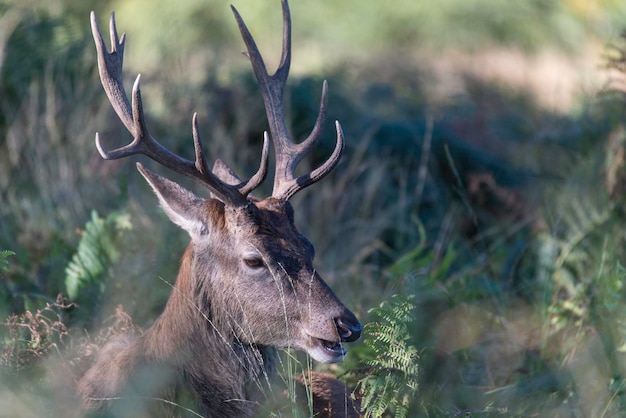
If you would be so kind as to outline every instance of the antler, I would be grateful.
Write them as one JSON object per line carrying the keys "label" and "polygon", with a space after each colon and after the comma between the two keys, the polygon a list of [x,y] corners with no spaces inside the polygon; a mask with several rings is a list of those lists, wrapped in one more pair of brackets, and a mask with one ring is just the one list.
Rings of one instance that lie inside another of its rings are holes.
{"label": "antler", "polygon": [[96,21],[95,13],[91,11],[91,26],[96,47],[99,72],[102,84],[112,106],[125,127],[133,136],[133,140],[130,144],[111,151],[105,151],[100,142],[99,136],[96,132],[96,146],[102,157],[108,160],[117,159],[136,154],[143,154],[166,167],[200,182],[211,190],[230,206],[245,206],[247,202],[247,195],[262,183],[267,173],[269,150],[269,139],[265,135],[260,166],[256,174],[246,181],[236,184],[229,184],[217,177],[208,167],[204,151],[201,144],[197,121],[197,114],[193,113],[192,128],[195,153],[195,163],[173,153],[162,146],[149,134],[145,121],[140,90],[140,75],[138,75],[132,90],[132,106],[129,102],[122,83],[122,69],[125,34],[119,39],[115,23],[115,15],[111,14],[110,22],[111,52],[107,52],[106,46]]}
{"label": "antler", "polygon": [[276,169],[272,197],[287,200],[295,193],[318,181],[332,170],[340,159],[344,145],[344,138],[340,123],[336,121],[337,140],[335,148],[328,160],[311,172],[295,178],[295,170],[297,165],[301,160],[319,140],[327,111],[327,81],[323,83],[321,103],[317,119],[311,132],[307,138],[299,144],[295,144],[290,138],[284,117],[283,100],[283,94],[288,76],[291,58],[291,22],[289,8],[287,0],[282,0],[283,22],[283,43],[281,61],[275,73],[270,76],[255,42],[243,20],[237,10],[231,6],[248,51],[247,55],[250,59],[255,76],[261,88],[269,124],[272,139],[276,153]]}

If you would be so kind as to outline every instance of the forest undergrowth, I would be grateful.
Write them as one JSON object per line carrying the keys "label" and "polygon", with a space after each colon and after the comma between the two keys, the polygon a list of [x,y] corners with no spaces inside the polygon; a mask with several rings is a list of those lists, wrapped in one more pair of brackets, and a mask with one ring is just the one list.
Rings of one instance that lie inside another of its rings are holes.
{"label": "forest undergrowth", "polygon": [[[260,409],[260,416],[311,416],[311,400],[296,389],[309,369],[331,374],[346,383],[368,417],[618,417],[626,414],[626,167],[626,36],[606,41],[597,71],[610,77],[608,83],[577,97],[568,108],[550,109],[532,92],[482,78],[474,72],[455,74],[453,96],[440,75],[406,57],[387,63],[385,58],[408,51],[406,40],[379,59],[352,56],[328,69],[298,70],[288,87],[289,122],[295,138],[302,138],[315,122],[323,78],[330,80],[329,116],[341,122],[348,139],[342,162],[329,177],[293,200],[298,227],[317,248],[316,264],[337,295],[366,324],[362,341],[351,345],[346,361],[331,366],[312,363],[305,355],[290,351],[282,354],[280,376]],[[12,416],[81,416],[70,389],[102,344],[118,333],[140,334],[159,315],[170,292],[186,242],[185,235],[167,221],[130,161],[101,161],[92,141],[96,130],[122,145],[128,138],[112,112],[99,84],[88,20],[89,5],[76,1],[58,2],[64,13],[45,7],[26,8],[14,2],[0,2],[0,319],[0,407]],[[256,167],[265,122],[263,104],[248,67],[224,68],[234,59],[225,52],[189,53],[189,69],[181,64],[180,52],[164,44],[162,70],[150,67],[143,77],[147,113],[154,136],[180,155],[191,154],[190,116],[197,110],[209,158],[222,158],[243,174]],[[476,39],[494,39],[502,32],[505,46],[532,53],[546,43],[576,55],[575,39],[582,36],[577,13],[548,7],[533,30],[486,21]],[[332,152],[334,138],[330,123],[318,149],[302,165],[313,167]],[[383,32],[389,41],[416,38],[428,43],[430,25],[420,30]],[[541,26],[572,29],[551,44]],[[224,36],[226,47],[234,45],[225,23],[213,27],[208,36]],[[206,41],[194,25],[185,40],[194,46]],[[434,15],[446,23],[455,14],[441,6]],[[93,6],[104,17],[116,1]],[[451,30],[439,42],[458,41],[460,34]],[[138,63],[140,48],[128,51]],[[217,22],[219,16],[206,12],[208,21]],[[202,195],[195,185],[181,181],[187,187]],[[397,24],[401,16],[389,16]]]}

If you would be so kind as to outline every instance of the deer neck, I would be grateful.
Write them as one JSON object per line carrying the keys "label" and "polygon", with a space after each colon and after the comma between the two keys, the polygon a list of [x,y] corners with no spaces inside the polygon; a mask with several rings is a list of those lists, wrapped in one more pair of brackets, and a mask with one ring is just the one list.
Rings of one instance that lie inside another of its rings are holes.
{"label": "deer neck", "polygon": [[207,343],[213,348],[220,346],[230,347],[236,345],[236,339],[232,331],[225,324],[215,312],[220,312],[220,308],[215,306],[211,296],[210,283],[204,283],[201,288],[192,280],[195,252],[191,243],[183,255],[178,275],[163,313],[157,319],[153,325],[145,332],[146,343],[153,348],[153,355],[157,358],[165,358]]}
{"label": "deer neck", "polygon": [[200,325],[199,320],[199,313],[194,301],[191,297],[191,269],[193,253],[191,244],[183,255],[178,275],[164,310],[151,327],[144,333],[143,337],[147,355],[156,359],[164,359],[173,357],[178,353],[189,348],[190,339],[197,333]]}
{"label": "deer neck", "polygon": [[[184,254],[177,279],[164,311],[151,327],[144,334],[141,344],[147,358],[155,362],[167,364],[176,368],[183,379],[189,382],[211,416],[247,416],[246,410],[254,406],[254,402],[249,402],[257,397],[259,387],[273,375],[276,355],[276,349],[272,347],[241,343],[227,326],[215,316],[212,312],[224,312],[224,307],[211,306],[210,292],[205,292],[200,299],[192,281],[194,252],[191,244]],[[217,409],[216,404],[229,408],[244,408],[237,411],[224,411]],[[247,400],[244,402],[223,402],[231,399]]]}

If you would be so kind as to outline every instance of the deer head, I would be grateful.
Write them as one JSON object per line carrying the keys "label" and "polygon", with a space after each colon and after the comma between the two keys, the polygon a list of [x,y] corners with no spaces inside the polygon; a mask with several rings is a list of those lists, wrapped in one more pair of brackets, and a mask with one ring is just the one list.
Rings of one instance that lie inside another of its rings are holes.
{"label": "deer head", "polygon": [[[290,138],[284,116],[283,97],[291,60],[291,24],[287,0],[282,0],[283,22],[283,43],[281,60],[276,73],[269,75],[255,42],[237,10],[232,8],[263,96],[271,135],[265,133],[259,170],[250,179],[242,181],[219,159],[210,170],[202,145],[196,114],[192,119],[192,132],[196,161],[186,160],[164,148],[149,134],[143,111],[139,75],[135,81],[129,103],[122,82],[122,66],[125,36],[118,37],[114,16],[110,19],[111,53],[107,50],[93,13],[90,19],[97,50],[98,66],[102,85],[117,115],[134,138],[129,145],[107,152],[96,133],[96,147],[104,159],[117,159],[141,153],[164,166],[199,182],[209,190],[213,197],[199,197],[172,181],[153,173],[138,163],[138,170],[148,182],[168,217],[191,236],[191,244],[183,259],[183,267],[160,323],[166,323],[168,315],[179,315],[176,306],[184,305],[185,301],[173,302],[174,298],[182,298],[201,313],[202,325],[226,340],[235,340],[240,343],[284,348],[291,347],[303,350],[320,362],[340,361],[347,353],[342,343],[359,339],[362,326],[353,314],[338,299],[313,267],[314,247],[295,227],[293,209],[288,199],[299,191],[317,182],[335,167],[343,153],[344,139],[340,124],[336,122],[337,139],[335,149],[327,161],[309,173],[298,176],[294,174],[297,165],[319,140],[327,109],[327,85],[324,81],[318,118],[309,136],[298,144]],[[270,141],[277,157],[272,195],[262,200],[253,199],[250,194],[266,178]]]}

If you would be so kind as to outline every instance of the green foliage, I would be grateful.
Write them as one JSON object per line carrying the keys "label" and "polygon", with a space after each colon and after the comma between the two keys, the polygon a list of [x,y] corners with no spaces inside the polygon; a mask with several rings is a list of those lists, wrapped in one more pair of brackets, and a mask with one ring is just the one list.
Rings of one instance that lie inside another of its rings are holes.
{"label": "green foliage", "polygon": [[411,301],[412,296],[404,297],[395,294],[391,300],[383,302],[378,308],[371,309],[370,313],[376,316],[379,320],[366,324],[364,332],[366,336],[363,343],[372,351],[366,362],[369,367],[367,375],[359,381],[359,390],[362,395],[362,409],[368,417],[381,417],[387,412],[396,417],[406,417],[410,406],[418,390],[418,364],[419,356],[416,348],[409,344],[410,337],[409,326],[415,319],[413,313],[415,306]]}
{"label": "green foliage", "polygon": [[109,268],[120,256],[119,249],[126,233],[132,229],[129,214],[124,212],[115,212],[108,215],[106,219],[101,219],[94,209],[91,216],[91,220],[87,222],[75,254],[67,265],[65,283],[67,293],[71,300],[88,299],[103,293],[105,284],[103,280]]}
{"label": "green foliage", "polygon": [[[340,120],[346,134],[345,158],[328,180],[294,198],[296,221],[318,250],[317,265],[340,279],[330,285],[348,306],[361,312],[400,289],[415,298],[395,297],[372,311],[376,322],[367,326],[364,345],[352,344],[349,358],[339,365],[347,375],[364,359],[368,373],[360,385],[369,414],[594,416],[600,404],[606,416],[621,416],[626,411],[626,279],[623,198],[610,201],[602,187],[604,166],[616,166],[615,193],[621,193],[624,135],[613,128],[623,120],[623,102],[584,102],[594,109],[588,115],[559,107],[558,113],[537,104],[534,97],[463,76],[440,52],[449,49],[477,52],[504,47],[541,53],[558,48],[586,57],[589,40],[623,25],[624,1],[603,2],[530,0],[525,2],[483,0],[399,1],[396,8],[385,3],[323,0],[312,7],[291,3],[294,24],[294,74],[286,94],[294,138],[303,138],[314,123],[319,103],[321,80],[301,76],[318,72],[330,77],[329,115]],[[210,154],[244,169],[255,167],[265,112],[246,61],[239,53],[242,44],[226,1],[186,0],[154,9],[152,2],[0,1],[0,248],[12,248],[19,255],[7,271],[10,252],[0,252],[1,312],[20,312],[14,321],[16,352],[31,349],[48,352],[63,334],[53,324],[63,322],[50,312],[44,322],[41,303],[64,289],[81,305],[67,316],[76,321],[77,312],[108,314],[100,299],[122,303],[140,323],[153,319],[170,290],[182,242],[168,223],[157,238],[136,233],[131,238],[129,214],[114,213],[104,220],[94,210],[74,253],[76,219],[83,219],[96,207],[101,214],[123,206],[144,207],[155,198],[129,173],[130,163],[97,163],[93,142],[94,131],[106,131],[106,145],[119,146],[128,135],[115,119],[98,80],[87,14],[94,6],[103,32],[110,10],[117,12],[119,32],[129,32],[124,80],[139,72],[146,74],[145,105],[151,131],[163,144],[189,157],[189,116],[198,109]],[[267,56],[269,68],[279,58],[279,3],[239,0],[236,3]],[[465,175],[470,169],[493,173],[494,183],[521,195],[527,205],[512,216],[487,184],[471,197]],[[304,163],[314,166],[331,153],[335,138],[332,128]],[[431,153],[426,167],[419,166],[428,113],[433,120]],[[433,57],[438,69],[443,63],[442,82],[432,82],[424,71]],[[430,90],[444,87],[443,101],[451,104],[432,110]],[[522,166],[527,184],[498,174]],[[624,71],[624,51],[614,50],[613,69]],[[417,388],[419,346],[420,409],[408,404]],[[621,135],[604,162],[601,155],[608,138]],[[466,90],[448,97],[448,80]],[[48,325],[53,332],[39,345],[36,336]],[[542,86],[545,96],[555,94],[559,86]],[[424,184],[411,174],[425,168]],[[536,192],[545,202],[540,206],[528,196]],[[133,222],[150,223],[133,212]]]}
{"label": "green foliage", "polygon": [[[424,1],[398,0],[392,8],[381,2],[344,1],[340,3],[324,0],[311,7],[292,2],[291,11],[295,21],[294,30],[295,38],[324,49],[329,62],[345,59],[358,53],[371,54],[389,47],[414,49],[418,46],[440,50],[459,49],[482,49],[497,46],[503,46],[538,51],[546,46],[574,50],[589,33],[606,35],[606,20],[617,23],[626,11],[622,4],[604,2],[604,7],[583,8],[561,2],[534,0],[515,2],[499,0],[428,0]],[[153,8],[151,2],[144,0],[131,2],[115,0],[111,6],[118,14],[120,26],[124,31],[132,24],[132,35],[137,49],[144,52],[141,57],[130,56],[128,64],[142,71],[171,64],[181,53],[181,40],[188,43],[185,54],[190,50],[202,50],[207,42],[218,45],[211,53],[223,59],[225,52],[239,45],[238,33],[228,9],[230,1],[216,0],[209,5],[199,0],[186,0]],[[261,47],[276,39],[275,28],[280,25],[280,16],[273,4],[248,0],[239,0],[234,4],[242,14]],[[317,54],[311,54],[308,64],[319,65]],[[341,19],[342,25],[334,24],[337,18]],[[183,31],[179,22],[187,22]],[[163,63],[162,57],[171,58]]]}
{"label": "green foliage", "polygon": [[[616,279],[604,276],[610,270],[602,264],[618,262],[619,254],[617,250],[609,251],[607,245],[613,242],[617,244],[621,239],[611,234],[611,228],[618,227],[621,221],[615,212],[612,204],[591,192],[580,195],[580,185],[574,189],[562,188],[561,193],[555,194],[554,205],[558,205],[558,228],[552,228],[552,234],[539,234],[536,240],[537,259],[542,261],[537,267],[538,290],[544,294],[538,298],[546,298],[553,321],[561,326],[573,320],[585,319],[591,300],[589,296],[594,293],[609,303],[612,299],[609,289],[616,287],[620,283],[611,283]],[[605,299],[602,294],[605,290],[609,292]],[[573,199],[575,193],[579,198]]]}
{"label": "green foliage", "polygon": [[9,262],[8,260],[9,256],[15,255],[15,253],[11,251],[7,250],[2,250],[4,251],[0,251],[0,274],[5,272],[8,271]]}

